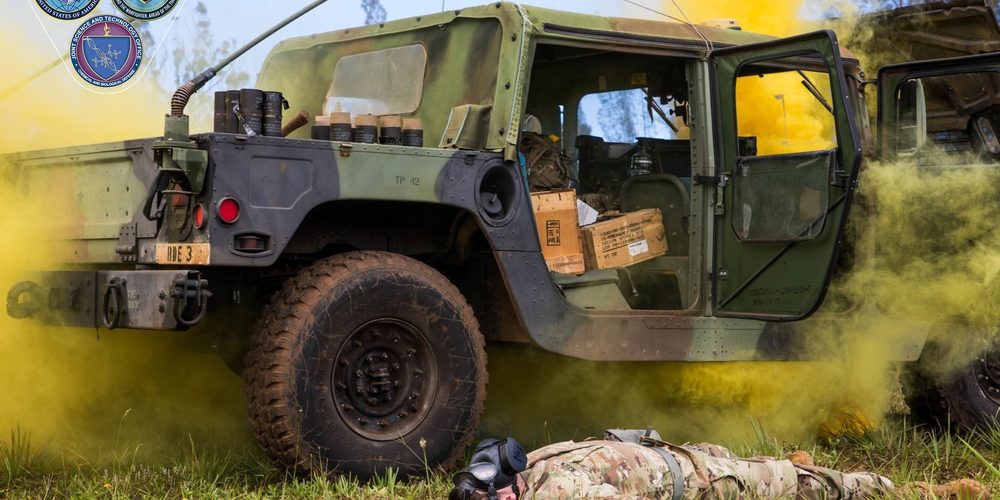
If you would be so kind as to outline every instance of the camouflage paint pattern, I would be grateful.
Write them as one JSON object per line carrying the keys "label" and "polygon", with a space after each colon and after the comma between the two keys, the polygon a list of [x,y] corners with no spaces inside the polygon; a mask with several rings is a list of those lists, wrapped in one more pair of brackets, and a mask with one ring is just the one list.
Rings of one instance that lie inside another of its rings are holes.
{"label": "camouflage paint pattern", "polygon": [[[279,44],[266,61],[256,87],[281,90],[295,108],[320,113],[337,62],[345,56],[415,44],[424,45],[428,55],[422,99],[412,115],[424,121],[426,145],[437,144],[453,107],[470,104],[491,109],[478,150],[423,148],[308,140],[301,131],[291,138],[253,137],[229,134],[201,134],[190,137],[198,151],[207,152],[207,165],[194,165],[192,171],[207,172],[193,201],[208,209],[208,222],[203,229],[184,230],[187,208],[168,204],[162,228],[139,213],[149,185],[159,169],[153,149],[155,139],[12,155],[13,162],[25,179],[49,175],[54,167],[76,181],[81,224],[70,233],[75,263],[101,267],[137,264],[156,268],[158,244],[209,245],[209,262],[186,267],[208,271],[218,268],[248,269],[273,267],[282,255],[315,253],[329,244],[423,255],[443,249],[394,240],[401,234],[432,233],[443,225],[440,245],[445,245],[452,219],[471,218],[493,252],[525,338],[549,351],[592,360],[680,360],[703,361],[799,359],[821,355],[804,349],[806,341],[789,326],[752,319],[716,318],[712,298],[713,200],[717,194],[715,185],[694,185],[692,191],[692,229],[687,308],[680,311],[587,311],[568,303],[543,261],[529,198],[515,159],[520,120],[524,109],[533,51],[539,42],[683,58],[690,90],[692,117],[691,158],[693,175],[717,175],[712,68],[706,56],[706,36],[715,50],[772,39],[763,35],[667,22],[608,18],[501,3],[292,39]],[[381,202],[394,209],[380,220],[400,219],[399,224],[361,231],[344,229],[356,218],[377,208]],[[226,225],[216,218],[217,203],[228,196],[238,201],[242,209],[238,221]],[[916,359],[927,332],[917,328],[898,348],[898,359]],[[502,185],[503,214],[491,217],[482,207],[493,185]],[[243,252],[235,248],[236,237],[247,235],[265,239],[264,252]],[[123,235],[134,223],[135,243]]]}
{"label": "camouflage paint pattern", "polygon": [[[705,498],[870,498],[889,495],[895,487],[890,480],[872,473],[845,473],[821,467],[794,464],[790,461],[768,458],[736,459],[724,448],[712,444],[709,451],[703,451],[704,446],[676,446],[667,444],[663,447],[677,460],[683,475],[684,488],[679,497],[688,499]],[[545,446],[528,454],[529,468],[523,475],[527,488],[521,498],[672,498],[674,481],[665,459],[652,449],[638,444],[613,441],[586,441],[577,443],[571,441]]]}

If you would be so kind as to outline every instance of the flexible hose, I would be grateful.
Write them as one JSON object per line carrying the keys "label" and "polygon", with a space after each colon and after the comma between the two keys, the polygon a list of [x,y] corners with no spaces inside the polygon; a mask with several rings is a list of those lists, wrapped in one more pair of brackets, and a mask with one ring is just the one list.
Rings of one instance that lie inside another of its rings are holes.
{"label": "flexible hose", "polygon": [[184,110],[191,96],[204,86],[210,80],[216,75],[215,69],[208,69],[183,85],[176,90],[171,99],[171,116],[179,117],[184,115]]}

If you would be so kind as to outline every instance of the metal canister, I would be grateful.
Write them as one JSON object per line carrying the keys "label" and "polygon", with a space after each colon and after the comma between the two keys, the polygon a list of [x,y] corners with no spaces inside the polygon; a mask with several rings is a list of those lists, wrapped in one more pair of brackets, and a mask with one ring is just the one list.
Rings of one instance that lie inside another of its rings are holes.
{"label": "metal canister", "polygon": [[289,108],[287,99],[286,101],[281,92],[265,91],[264,94],[262,124],[264,136],[282,137],[282,111]]}
{"label": "metal canister", "polygon": [[324,140],[329,141],[331,136],[330,117],[326,116],[317,116],[315,119],[315,123],[311,129],[311,138],[315,140]]}
{"label": "metal canister", "polygon": [[347,112],[336,112],[330,114],[330,139],[334,141],[347,142],[352,142],[354,139],[354,133],[351,122],[351,113]]}
{"label": "metal canister", "polygon": [[362,143],[375,143],[377,138],[377,133],[376,116],[369,114],[358,115],[356,119],[355,136],[355,141]]}
{"label": "metal canister", "polygon": [[227,93],[224,91],[214,92],[214,123],[213,130],[217,133],[223,133],[227,132],[226,123],[226,103]]}
{"label": "metal canister", "polygon": [[244,133],[247,135],[261,135],[263,131],[262,117],[263,113],[264,92],[256,89],[240,89],[239,114],[241,118],[241,128],[240,133]]}
{"label": "metal canister", "polygon": [[225,132],[230,133],[240,133],[241,129],[240,122],[237,113],[239,109],[240,91],[238,90],[231,90],[226,92],[225,109],[226,107],[226,119]]}
{"label": "metal canister", "polygon": [[402,143],[404,146],[419,147],[423,147],[423,128],[422,121],[418,118],[407,118],[402,121]]}
{"label": "metal canister", "polygon": [[379,117],[379,143],[389,145],[397,145],[401,144],[401,137],[402,121],[400,117],[393,115]]}

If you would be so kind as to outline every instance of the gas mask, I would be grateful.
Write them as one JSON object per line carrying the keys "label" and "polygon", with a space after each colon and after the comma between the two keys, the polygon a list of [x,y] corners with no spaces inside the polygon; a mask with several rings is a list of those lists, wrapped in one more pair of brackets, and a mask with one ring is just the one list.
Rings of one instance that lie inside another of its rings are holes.
{"label": "gas mask", "polygon": [[489,500],[498,500],[497,491],[511,486],[516,497],[520,495],[517,474],[525,470],[527,465],[527,456],[523,447],[515,438],[509,437],[503,440],[487,439],[477,445],[468,466],[454,475],[453,480],[455,486],[449,496],[449,500],[462,500],[476,498],[476,492],[483,492]]}

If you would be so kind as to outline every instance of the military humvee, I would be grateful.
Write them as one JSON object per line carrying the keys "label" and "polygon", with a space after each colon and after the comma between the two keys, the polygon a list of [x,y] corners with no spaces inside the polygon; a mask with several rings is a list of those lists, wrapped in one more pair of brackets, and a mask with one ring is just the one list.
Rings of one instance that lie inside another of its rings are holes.
{"label": "military humvee", "polygon": [[[59,325],[179,331],[216,318],[224,322],[238,305],[267,301],[252,333],[214,328],[210,333],[245,341],[245,380],[251,422],[262,445],[277,461],[297,471],[334,470],[367,478],[392,466],[407,474],[455,461],[470,440],[484,406],[487,378],[485,341],[520,342],[575,358],[611,361],[693,361],[786,360],[819,356],[792,325],[814,313],[824,299],[843,239],[868,128],[861,70],[829,30],[779,40],[726,27],[593,16],[501,3],[286,40],[274,49],[261,71],[257,88],[281,90],[289,101],[317,116],[336,111],[417,117],[424,123],[425,147],[312,140],[304,130],[282,137],[189,132],[183,106],[196,84],[179,91],[162,137],[11,155],[11,175],[27,185],[60,171],[79,179],[80,230],[65,245],[73,267],[18,284],[8,294],[7,313]],[[666,253],[631,266],[565,274],[548,270],[518,145],[529,114],[576,159],[569,181],[578,194],[602,194],[621,213],[654,207],[662,214]],[[892,355],[902,362],[919,357],[927,332],[917,327]],[[652,159],[639,175],[629,167],[639,152]]]}

